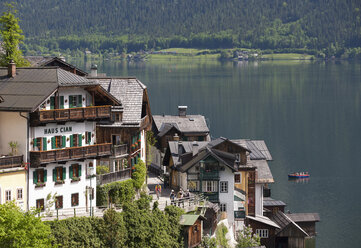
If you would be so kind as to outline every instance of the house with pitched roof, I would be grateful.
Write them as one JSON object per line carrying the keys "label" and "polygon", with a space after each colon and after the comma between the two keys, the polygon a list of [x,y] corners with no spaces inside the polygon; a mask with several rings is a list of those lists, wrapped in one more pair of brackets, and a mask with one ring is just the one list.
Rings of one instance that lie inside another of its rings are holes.
{"label": "house with pitched roof", "polygon": [[[0,163],[4,166],[25,164],[28,170],[27,183],[28,192],[27,203],[28,208],[36,207],[44,211],[48,194],[56,195],[56,202],[53,208],[61,211],[72,208],[76,208],[88,211],[95,197],[95,191],[91,186],[92,178],[95,173],[97,158],[111,155],[111,143],[101,143],[96,140],[96,123],[101,120],[111,119],[111,106],[119,106],[120,102],[100,86],[98,83],[57,67],[16,68],[15,64],[10,64],[8,68],[0,68],[0,95],[3,100],[0,104],[0,154],[6,155],[0,158]],[[8,142],[17,142],[17,156],[8,156]]]}
{"label": "house with pitched roof", "polygon": [[[111,172],[117,172],[116,180],[130,178],[131,172],[131,167],[140,160],[146,162],[147,151],[146,138],[147,131],[151,130],[152,122],[152,118],[148,96],[147,87],[135,77],[111,77],[97,76],[97,72],[93,72],[87,79],[94,80],[107,92],[112,95],[120,102],[120,106],[112,106],[111,111],[111,119],[100,121],[97,126],[97,141],[104,143],[111,143],[113,148],[112,154],[110,157],[99,159],[100,164],[109,166]],[[103,180],[102,184],[110,181],[108,180]]]}
{"label": "house with pitched roof", "polygon": [[[272,177],[267,163],[259,165],[259,161],[253,160],[265,156],[256,147],[251,140],[237,140],[237,142],[222,137],[208,142],[203,141],[199,142],[195,141],[170,141],[164,157],[164,163],[170,175],[170,186],[176,189],[180,188],[190,190],[191,192],[204,194],[210,202],[219,204],[221,212],[226,212],[228,221],[233,225],[235,230],[241,229],[246,215],[255,215],[256,209],[263,209],[262,192],[258,192],[258,188],[262,189],[265,179],[271,181]],[[256,154],[251,157],[252,151],[247,146],[251,147]]]}

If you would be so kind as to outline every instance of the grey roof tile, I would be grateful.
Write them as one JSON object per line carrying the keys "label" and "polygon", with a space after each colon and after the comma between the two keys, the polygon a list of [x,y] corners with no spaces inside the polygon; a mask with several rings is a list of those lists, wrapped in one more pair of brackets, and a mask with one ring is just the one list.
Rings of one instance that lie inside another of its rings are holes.
{"label": "grey roof tile", "polygon": [[295,222],[318,222],[320,221],[320,217],[318,213],[294,213],[290,214],[286,214],[289,218]]}
{"label": "grey roof tile", "polygon": [[263,200],[263,204],[265,207],[278,206],[286,206],[286,205],[283,201],[279,200],[276,200],[272,198],[268,197],[264,197]]}
{"label": "grey roof tile", "polygon": [[186,115],[185,117],[166,115],[153,115],[153,119],[156,126],[158,130],[160,130],[163,124],[168,123],[172,124],[173,123],[177,124],[178,129],[183,133],[209,133],[209,129],[206,122],[205,117],[201,115]]}

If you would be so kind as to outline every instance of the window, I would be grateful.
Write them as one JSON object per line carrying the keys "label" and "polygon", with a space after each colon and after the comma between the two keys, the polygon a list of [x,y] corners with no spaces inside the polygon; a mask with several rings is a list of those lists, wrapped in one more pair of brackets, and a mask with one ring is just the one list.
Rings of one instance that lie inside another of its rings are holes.
{"label": "window", "polygon": [[117,122],[121,122],[122,120],[122,113],[113,113],[113,121]]}
{"label": "window", "polygon": [[71,206],[78,206],[79,204],[79,194],[77,193],[73,193],[75,194],[71,194]]}
{"label": "window", "polygon": [[228,193],[228,182],[226,181],[221,181],[220,184],[220,192],[223,193]]}
{"label": "window", "polygon": [[82,107],[82,95],[70,95],[69,98],[69,108]]}
{"label": "window", "polygon": [[63,208],[63,196],[58,196],[56,197],[55,198],[55,207],[56,209],[60,209]]}
{"label": "window", "polygon": [[66,168],[64,167],[55,167],[57,168],[53,169],[53,181],[57,183],[64,183],[64,181],[66,177]]}
{"label": "window", "polygon": [[268,229],[256,229],[256,234],[261,238],[268,238]]}
{"label": "window", "polygon": [[235,183],[241,183],[241,173],[235,173],[234,178]]}
{"label": "window", "polygon": [[203,181],[202,187],[202,191],[205,192],[217,192],[218,190],[218,181]]}
{"label": "window", "polygon": [[44,210],[44,199],[39,199],[37,200],[36,201],[36,208],[41,210],[42,213]]}
{"label": "window", "polygon": [[90,132],[85,132],[85,136],[86,144],[90,144],[91,143],[92,133]]}
{"label": "window", "polygon": [[122,144],[121,140],[121,136],[119,135],[112,135],[112,144],[115,145],[121,145]]}
{"label": "window", "polygon": [[57,149],[62,148],[66,146],[66,136],[56,136],[51,138],[52,144],[52,149]]}
{"label": "window", "polygon": [[17,191],[17,200],[23,200],[23,189],[22,188],[18,188]]}
{"label": "window", "polygon": [[78,181],[80,179],[81,175],[81,165],[79,164],[72,164],[69,169],[70,178],[74,181],[74,180]]}
{"label": "window", "polygon": [[70,147],[75,147],[82,146],[82,135],[80,134],[72,134],[74,135],[70,135]]}
{"label": "window", "polygon": [[221,203],[220,206],[220,211],[223,212],[227,212],[227,204],[225,203]]}
{"label": "window", "polygon": [[5,193],[5,200],[7,201],[11,201],[11,190],[6,190]]}
{"label": "window", "polygon": [[46,182],[47,180],[47,170],[42,169],[38,169],[34,171],[33,172],[33,183],[36,184],[41,184]]}

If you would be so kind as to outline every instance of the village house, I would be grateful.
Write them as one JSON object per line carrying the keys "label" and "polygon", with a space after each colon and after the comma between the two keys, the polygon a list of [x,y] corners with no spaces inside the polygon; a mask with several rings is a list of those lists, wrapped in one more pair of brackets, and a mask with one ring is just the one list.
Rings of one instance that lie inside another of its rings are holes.
{"label": "village house", "polygon": [[97,68],[93,66],[91,74],[88,77],[89,80],[94,80],[101,85],[102,88],[117,99],[122,104],[111,107],[111,119],[100,121],[97,126],[97,141],[103,143],[112,143],[112,156],[99,159],[99,164],[109,166],[111,174],[101,177],[100,183],[107,183],[114,180],[121,180],[130,178],[131,174],[131,167],[140,161],[146,162],[147,150],[146,136],[147,132],[151,130],[152,122],[152,118],[147,90],[146,86],[140,82],[137,78],[133,77],[111,77],[97,76]]}
{"label": "village house", "polygon": [[178,115],[153,115],[153,132],[157,141],[156,146],[152,150],[152,163],[153,169],[160,171],[164,171],[162,160],[164,157],[165,150],[167,149],[169,140],[170,141],[178,140],[183,141],[210,141],[210,133],[205,117],[201,115],[191,115],[187,114],[187,106],[178,106]]}
{"label": "village house", "polygon": [[246,215],[256,216],[256,212],[263,215],[263,188],[265,184],[273,182],[273,178],[267,163],[267,158],[272,159],[266,146],[264,141],[240,140],[230,140],[222,137],[209,142],[187,141],[170,141],[164,159],[164,163],[170,175],[170,186],[175,189],[181,188],[190,190],[191,192],[204,194],[210,202],[219,204],[220,211],[227,213],[227,218],[230,224],[234,226],[234,230],[241,230],[243,226]]}
{"label": "village house", "polygon": [[28,191],[27,203],[28,208],[35,207],[44,211],[48,194],[56,195],[54,208],[61,211],[72,208],[84,209],[89,210],[95,196],[94,184],[92,188],[92,178],[95,173],[97,158],[111,155],[111,143],[99,143],[96,139],[96,123],[101,120],[107,120],[111,118],[111,106],[121,105],[120,102],[95,82],[57,67],[16,68],[15,64],[10,64],[8,68],[0,68],[0,95],[3,100],[0,104],[0,154],[6,154],[9,141],[16,141],[18,145],[18,152],[22,157],[22,162],[26,162],[28,169],[27,183]]}

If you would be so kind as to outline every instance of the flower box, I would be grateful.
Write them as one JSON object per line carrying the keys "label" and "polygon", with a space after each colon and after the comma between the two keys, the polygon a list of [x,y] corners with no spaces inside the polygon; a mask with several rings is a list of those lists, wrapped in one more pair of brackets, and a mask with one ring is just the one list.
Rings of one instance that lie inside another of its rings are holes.
{"label": "flower box", "polygon": [[38,182],[37,184],[36,182],[35,188],[44,187],[46,185],[45,182]]}
{"label": "flower box", "polygon": [[63,184],[66,182],[63,180],[56,180],[55,183],[55,185]]}
{"label": "flower box", "polygon": [[76,182],[81,180],[80,177],[73,177],[71,180],[71,182]]}

